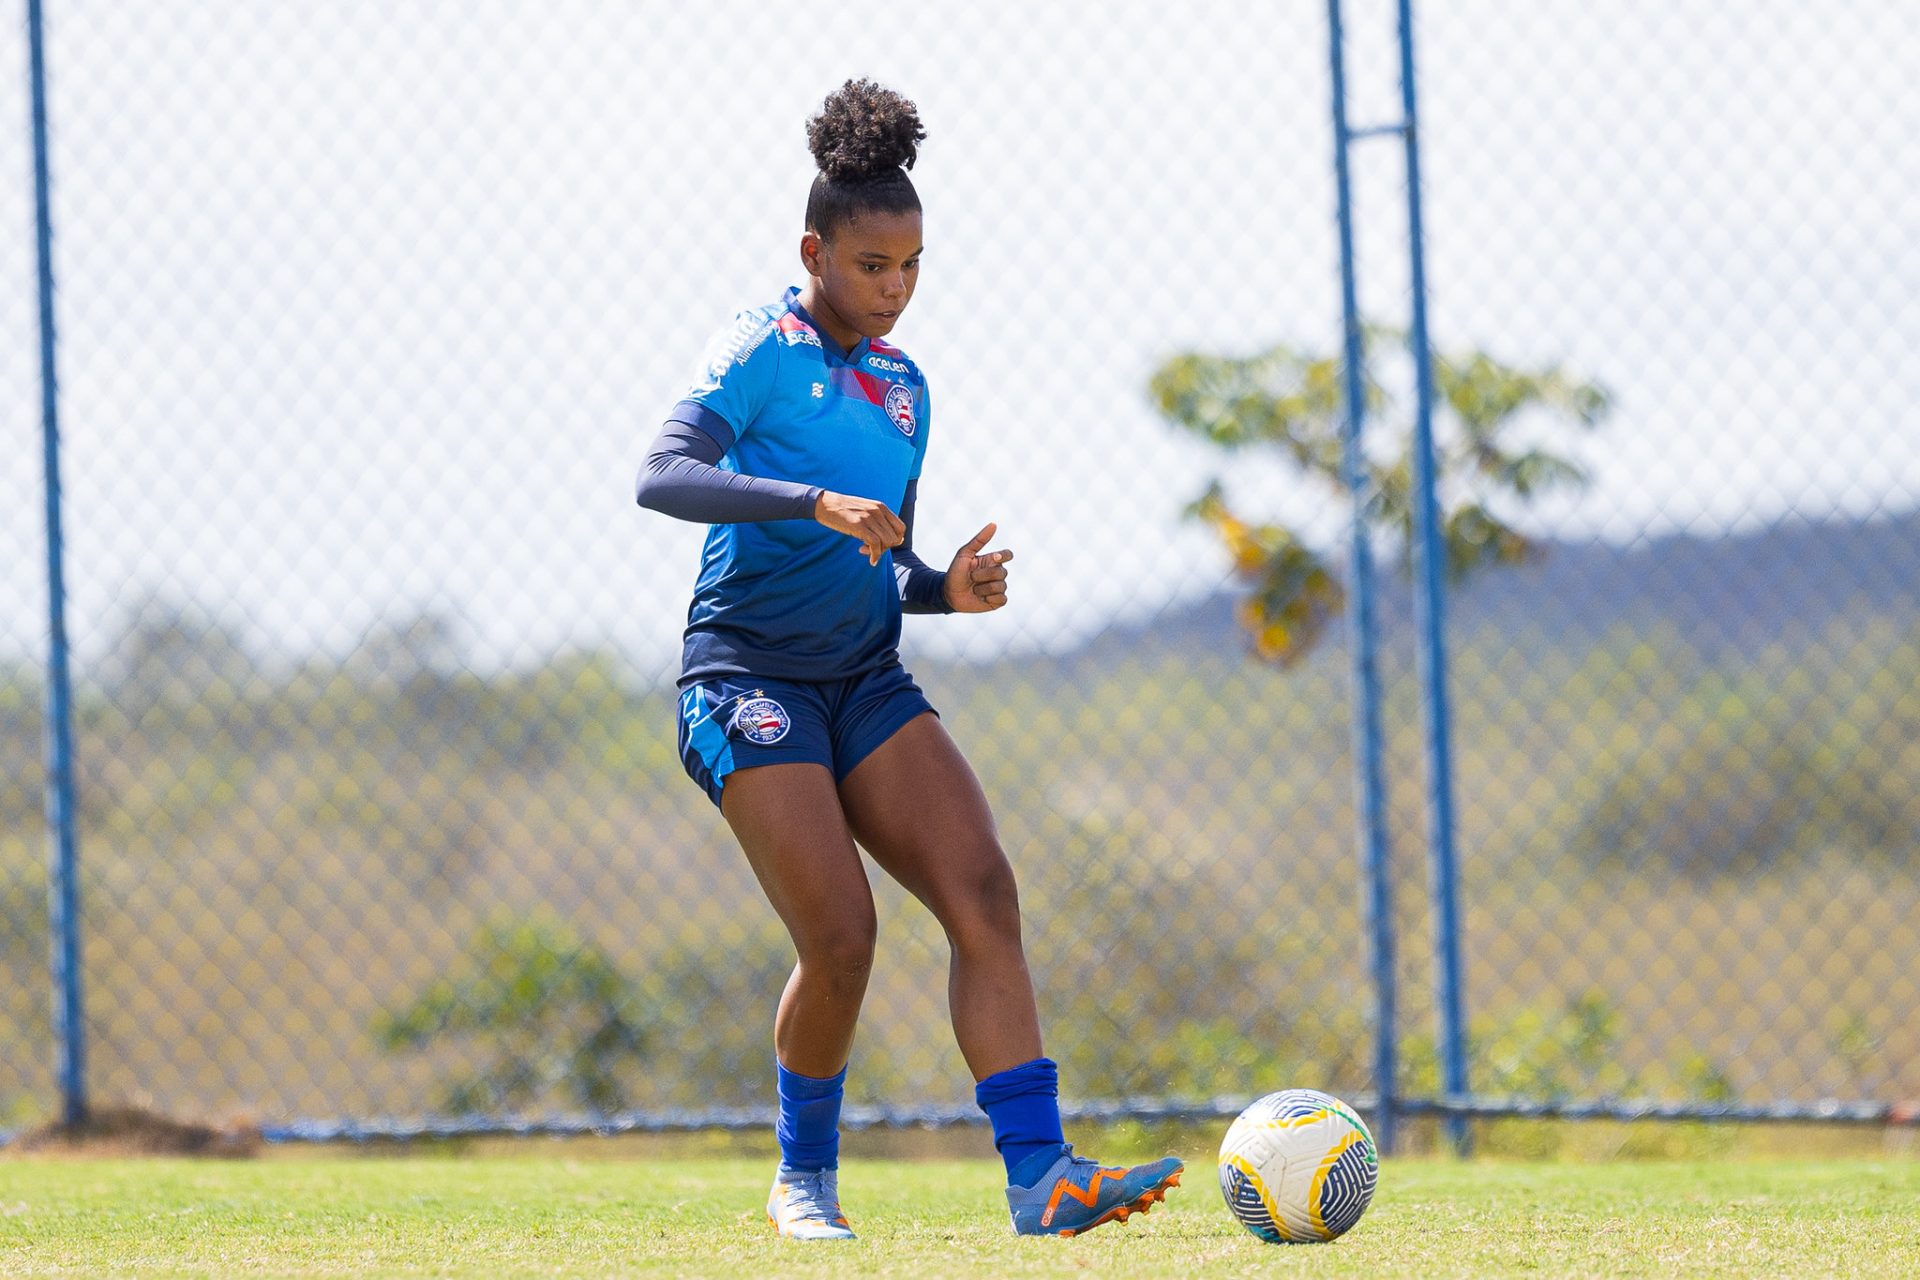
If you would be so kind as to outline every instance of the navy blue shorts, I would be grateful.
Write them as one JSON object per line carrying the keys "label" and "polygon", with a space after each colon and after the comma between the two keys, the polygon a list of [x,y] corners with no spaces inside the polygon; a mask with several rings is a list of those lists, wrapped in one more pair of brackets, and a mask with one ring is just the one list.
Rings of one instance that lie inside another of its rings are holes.
{"label": "navy blue shorts", "polygon": [[909,721],[933,708],[905,669],[895,663],[860,676],[833,682],[804,682],[745,676],[719,677],[690,686],[681,691],[678,741],[682,762],[690,775],[719,806],[726,777],[735,770],[776,763],[813,762],[829,769],[836,783]]}

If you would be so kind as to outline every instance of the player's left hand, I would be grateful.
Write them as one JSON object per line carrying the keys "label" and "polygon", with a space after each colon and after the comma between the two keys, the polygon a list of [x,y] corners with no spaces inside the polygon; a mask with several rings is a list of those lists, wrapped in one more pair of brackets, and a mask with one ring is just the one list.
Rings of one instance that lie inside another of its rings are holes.
{"label": "player's left hand", "polygon": [[947,601],[956,612],[975,613],[999,609],[1007,603],[1007,565],[1013,558],[1013,551],[1003,549],[983,554],[983,549],[996,532],[997,524],[990,522],[956,553],[946,574],[945,591]]}

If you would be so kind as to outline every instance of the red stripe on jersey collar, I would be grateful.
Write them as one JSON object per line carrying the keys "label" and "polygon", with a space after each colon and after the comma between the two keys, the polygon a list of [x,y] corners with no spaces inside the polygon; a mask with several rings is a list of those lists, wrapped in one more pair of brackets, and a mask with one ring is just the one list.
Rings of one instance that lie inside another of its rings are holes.
{"label": "red stripe on jersey collar", "polygon": [[871,340],[863,337],[851,351],[843,350],[838,343],[806,310],[799,301],[799,288],[790,286],[785,295],[784,300],[789,312],[805,324],[819,340],[823,351],[828,353],[845,363],[854,363],[871,348]]}

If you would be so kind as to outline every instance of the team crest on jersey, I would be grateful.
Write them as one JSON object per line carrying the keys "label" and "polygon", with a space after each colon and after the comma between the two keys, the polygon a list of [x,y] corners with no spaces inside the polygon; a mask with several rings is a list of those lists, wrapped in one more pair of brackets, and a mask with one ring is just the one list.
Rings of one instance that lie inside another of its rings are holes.
{"label": "team crest on jersey", "polygon": [[913,392],[905,384],[895,383],[890,385],[884,400],[884,408],[890,420],[906,437],[913,438],[916,428]]}
{"label": "team crest on jersey", "polygon": [[770,745],[784,739],[790,728],[792,721],[781,705],[772,699],[760,696],[742,702],[735,713],[734,725],[747,740],[762,745]]}

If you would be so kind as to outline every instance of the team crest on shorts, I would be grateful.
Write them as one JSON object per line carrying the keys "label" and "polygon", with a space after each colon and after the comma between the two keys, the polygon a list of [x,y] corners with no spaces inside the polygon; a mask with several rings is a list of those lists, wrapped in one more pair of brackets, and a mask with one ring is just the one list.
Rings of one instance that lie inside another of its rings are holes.
{"label": "team crest on shorts", "polygon": [[781,705],[772,699],[759,695],[741,703],[734,716],[734,725],[747,740],[762,745],[770,745],[784,739],[791,725],[790,718]]}
{"label": "team crest on shorts", "polygon": [[887,415],[894,425],[910,440],[914,435],[916,428],[913,393],[907,385],[893,382],[886,393],[884,405]]}

